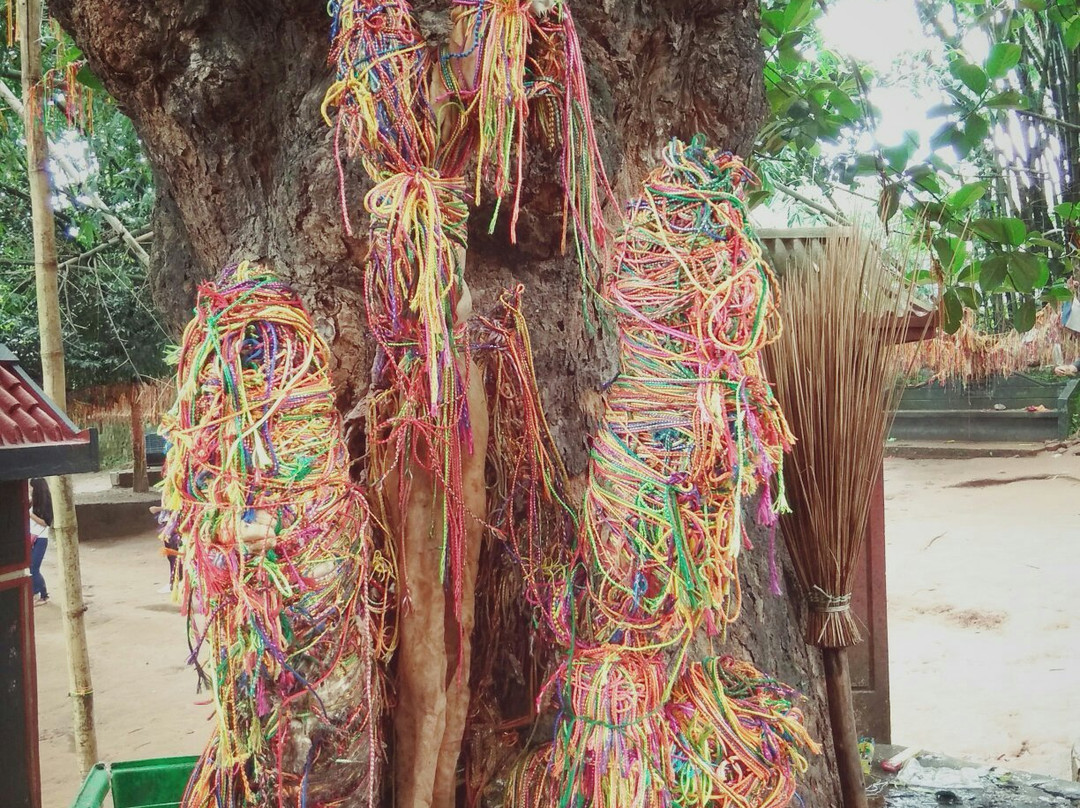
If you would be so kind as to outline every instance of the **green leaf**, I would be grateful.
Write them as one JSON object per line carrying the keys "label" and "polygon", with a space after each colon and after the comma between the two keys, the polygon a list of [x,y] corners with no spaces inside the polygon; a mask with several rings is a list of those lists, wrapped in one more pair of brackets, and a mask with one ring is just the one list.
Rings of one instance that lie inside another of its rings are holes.
{"label": "green leaf", "polygon": [[905,169],[912,152],[904,143],[899,146],[891,147],[885,147],[881,149],[882,154],[891,169],[895,172],[900,173]]}
{"label": "green leaf", "polygon": [[855,170],[858,175],[869,175],[878,173],[879,169],[878,164],[878,159],[875,155],[869,154],[861,154],[856,157],[854,166]]}
{"label": "green leaf", "polygon": [[951,104],[939,104],[929,108],[926,112],[926,117],[929,118],[943,117],[957,112],[957,108]]}
{"label": "green leaf", "polygon": [[1048,278],[1049,271],[1043,259],[1035,254],[1026,252],[1016,252],[1008,254],[1008,276],[1016,290],[1023,293],[1031,293],[1036,288],[1045,283]]}
{"label": "green leaf", "polygon": [[788,4],[784,11],[781,26],[783,32],[791,31],[800,27],[807,22],[814,9],[813,0],[792,0]]}
{"label": "green leaf", "polygon": [[991,292],[1001,288],[1008,276],[1009,265],[1006,256],[998,254],[983,261],[979,277],[979,285],[984,292]]}
{"label": "green leaf", "polygon": [[751,191],[747,196],[746,201],[747,206],[751,209],[768,200],[772,195],[771,191],[759,190]]}
{"label": "green leaf", "polygon": [[957,274],[957,283],[964,284],[972,284],[978,280],[981,268],[981,261],[974,261],[966,266]]}
{"label": "green leaf", "polygon": [[997,109],[1006,109],[1023,108],[1028,106],[1027,99],[1019,91],[1013,90],[1008,90],[990,97],[986,102],[987,107]]}
{"label": "green leaf", "polygon": [[1056,205],[1054,209],[1056,215],[1060,218],[1068,220],[1072,220],[1080,218],[1080,204],[1076,203],[1070,203],[1067,202]]}
{"label": "green leaf", "polygon": [[899,206],[902,187],[899,183],[891,183],[884,188],[880,195],[878,205],[878,213],[879,217],[883,223],[887,223],[895,213]]}
{"label": "green leaf", "polygon": [[79,244],[85,249],[89,249],[94,246],[97,236],[96,229],[93,220],[87,217],[80,221],[76,238]]}
{"label": "green leaf", "polygon": [[783,32],[784,11],[780,9],[770,9],[762,12],[761,19],[764,28],[779,37]]}
{"label": "green leaf", "polygon": [[902,141],[899,145],[892,147],[886,147],[881,149],[882,154],[891,168],[898,173],[903,172],[916,149],[918,148],[920,141],[918,133],[910,130],[904,132]]}
{"label": "green leaf", "polygon": [[979,97],[986,91],[989,82],[986,72],[980,67],[969,62],[962,58],[957,58],[950,65],[949,72]]}
{"label": "green leaf", "polygon": [[948,122],[940,127],[930,138],[930,144],[931,148],[936,149],[948,145],[955,145],[962,136],[962,132],[956,123]]}
{"label": "green leaf", "polygon": [[969,286],[957,286],[953,288],[961,303],[967,308],[974,310],[979,309],[980,297],[977,291],[973,288]]}
{"label": "green leaf", "polygon": [[932,153],[927,161],[942,174],[950,176],[957,176],[957,172],[953,161],[948,161],[944,159],[939,155]]}
{"label": "green leaf", "polygon": [[972,148],[981,144],[988,137],[990,130],[990,125],[988,119],[982,115],[972,114],[967,119],[964,129],[964,142]]}
{"label": "green leaf", "polygon": [[998,218],[982,218],[973,220],[970,227],[975,233],[989,241],[1015,246],[1022,244],[1027,234],[1026,225],[1019,219],[1011,217],[1002,217]]}
{"label": "green leaf", "polygon": [[914,184],[919,188],[937,196],[941,195],[943,191],[940,181],[936,173],[930,172],[913,178]]}
{"label": "green leaf", "polygon": [[859,121],[862,117],[862,110],[848,94],[840,89],[836,89],[831,92],[828,97],[828,101],[838,112],[850,121]]}
{"label": "green leaf", "polygon": [[952,279],[967,260],[967,242],[956,238],[951,238],[939,236],[932,240],[933,247],[938,256],[943,271],[948,279]]}
{"label": "green leaf", "polygon": [[100,80],[90,69],[88,65],[84,65],[76,72],[76,79],[79,83],[96,92],[105,92],[105,88]]}
{"label": "green leaf", "polygon": [[1048,272],[1048,277],[1042,286],[1049,286],[1051,279],[1056,283],[1072,276],[1072,268],[1065,263],[1062,259],[1055,257],[1049,257],[1046,261]]}
{"label": "green leaf", "polygon": [[1052,241],[1043,237],[1033,237],[1029,235],[1026,241],[1027,244],[1042,247],[1053,252],[1059,252],[1064,249],[1064,245],[1059,242]]}
{"label": "green leaf", "polygon": [[990,78],[1002,78],[1014,67],[1018,64],[1022,54],[1022,46],[1012,43],[996,43],[991,48],[985,63],[985,71]]}
{"label": "green leaf", "polygon": [[945,203],[950,210],[958,212],[965,210],[975,204],[986,192],[988,187],[987,183],[981,181],[966,184],[956,191],[952,193],[946,198]]}
{"label": "green leaf", "polygon": [[1069,50],[1075,50],[1080,44],[1080,16],[1075,17],[1065,26],[1063,31],[1065,43]]}
{"label": "green leaf", "polygon": [[1071,301],[1074,293],[1063,284],[1056,284],[1043,292],[1043,299],[1048,301],[1061,302]]}
{"label": "green leaf", "polygon": [[946,213],[946,209],[941,203],[935,202],[922,202],[916,204],[915,209],[927,222],[939,222]]}
{"label": "green leaf", "polygon": [[942,325],[943,330],[948,334],[952,334],[957,332],[961,323],[963,314],[963,305],[954,289],[950,289],[945,292],[942,300],[944,315],[944,321]]}
{"label": "green leaf", "polygon": [[1019,6],[1025,9],[1037,12],[1044,12],[1047,8],[1047,0],[1020,0]]}
{"label": "green leaf", "polygon": [[1035,323],[1037,311],[1034,301],[1026,298],[1013,314],[1013,324],[1015,329],[1021,333],[1025,333],[1031,329]]}

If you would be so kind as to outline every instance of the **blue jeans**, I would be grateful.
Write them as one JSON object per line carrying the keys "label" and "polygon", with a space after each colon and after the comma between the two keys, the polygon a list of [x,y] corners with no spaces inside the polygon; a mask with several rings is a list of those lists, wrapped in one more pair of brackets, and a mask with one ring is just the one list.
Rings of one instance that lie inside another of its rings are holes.
{"label": "blue jeans", "polygon": [[41,566],[48,544],[48,540],[47,536],[35,537],[31,547],[31,558],[30,569],[34,595],[39,595],[45,600],[48,596],[45,581],[41,573]]}

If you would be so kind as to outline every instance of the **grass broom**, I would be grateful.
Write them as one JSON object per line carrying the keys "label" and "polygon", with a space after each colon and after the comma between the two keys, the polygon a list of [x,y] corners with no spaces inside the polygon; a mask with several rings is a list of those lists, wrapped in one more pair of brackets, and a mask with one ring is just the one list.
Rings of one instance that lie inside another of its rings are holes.
{"label": "grass broom", "polygon": [[829,234],[817,261],[805,259],[781,278],[784,336],[768,349],[768,361],[778,398],[797,440],[785,467],[785,481],[792,512],[781,520],[782,530],[808,607],[807,642],[822,649],[832,729],[845,808],[867,806],[859,761],[846,648],[861,640],[850,606],[852,584],[863,548],[872,492],[882,464],[884,444],[900,390],[896,382],[900,359],[897,344],[906,337],[912,287],[886,266],[871,237],[856,227]]}

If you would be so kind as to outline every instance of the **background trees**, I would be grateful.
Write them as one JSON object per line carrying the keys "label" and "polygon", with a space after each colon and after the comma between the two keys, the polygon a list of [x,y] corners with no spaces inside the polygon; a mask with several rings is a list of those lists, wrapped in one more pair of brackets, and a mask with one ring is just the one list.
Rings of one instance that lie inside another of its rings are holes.
{"label": "background trees", "polygon": [[[150,169],[129,119],[121,113],[86,66],[81,52],[55,24],[43,30],[44,57],[48,70],[45,118],[50,137],[67,369],[70,388],[163,375],[163,347],[167,337],[147,289],[147,249],[150,238],[149,223],[154,197]],[[22,133],[18,46],[0,46],[0,215],[0,337],[30,369],[39,367],[29,198],[25,189],[26,163]]]}
{"label": "background trees", "polygon": [[[755,147],[768,183],[762,194],[788,186],[816,186],[820,209],[807,213],[818,220],[837,221],[859,196],[870,198],[883,222],[913,233],[930,247],[934,265],[921,280],[941,287],[945,330],[956,330],[965,307],[977,312],[984,328],[1029,330],[1042,304],[1071,298],[1064,285],[1076,270],[1075,226],[1078,219],[1080,118],[1077,94],[1080,11],[1075,0],[911,0],[922,25],[923,40],[911,43],[909,60],[889,70],[873,70],[827,48],[818,26],[828,5],[799,0],[788,2],[765,2],[762,35],[769,57],[765,73],[771,117]],[[923,95],[940,99],[926,111],[933,126],[924,143],[916,120],[900,142],[882,143],[873,136],[880,111],[870,103],[876,88],[904,83],[919,86]],[[865,36],[885,42],[890,34],[869,29]]]}

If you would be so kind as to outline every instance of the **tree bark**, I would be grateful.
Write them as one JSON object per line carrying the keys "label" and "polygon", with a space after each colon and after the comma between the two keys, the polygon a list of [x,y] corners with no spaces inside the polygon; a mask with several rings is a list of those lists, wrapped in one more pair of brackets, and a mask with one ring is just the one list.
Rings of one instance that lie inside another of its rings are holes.
{"label": "tree bark", "polygon": [[[237,258],[266,258],[301,292],[333,349],[339,407],[350,412],[368,389],[373,353],[360,289],[365,240],[344,235],[331,132],[320,119],[320,103],[331,77],[327,62],[329,24],[324,0],[50,0],[51,9],[85,53],[94,71],[134,122],[154,169],[158,188],[152,267],[156,300],[177,327],[189,314],[196,284]],[[715,144],[746,153],[765,114],[757,2],[750,0],[580,0],[570,3],[582,41],[601,153],[620,199],[632,191],[672,135],[688,138],[700,130]],[[490,309],[502,288],[523,283],[537,377],[554,438],[572,477],[582,474],[586,463],[585,437],[592,432],[600,407],[599,389],[615,374],[615,349],[610,336],[597,335],[582,311],[579,272],[572,257],[559,254],[561,219],[554,157],[538,154],[528,159],[517,245],[511,245],[503,222],[488,235],[492,199],[486,197],[472,218],[466,275],[477,312]],[[809,693],[809,721],[818,739],[827,735],[819,668],[800,639],[795,600],[760,600],[755,594],[735,637],[752,660]],[[366,232],[362,199],[367,187],[359,166],[346,160],[343,177],[354,232]],[[810,806],[837,802],[837,784],[818,758],[802,793]],[[448,2],[416,0],[416,15],[426,32],[445,36]]]}
{"label": "tree bark", "polygon": [[[17,0],[28,177],[32,211],[36,288],[44,391],[56,406],[66,411],[65,367],[60,321],[55,223],[49,201],[52,192],[48,172],[48,145],[44,128],[41,47],[42,0]],[[97,761],[97,748],[93,714],[93,692],[85,628],[77,526],[71,477],[63,476],[49,479],[54,515],[52,534],[55,540],[61,574],[63,621],[67,653],[70,694],[72,699],[75,749],[80,772],[84,776]]]}

